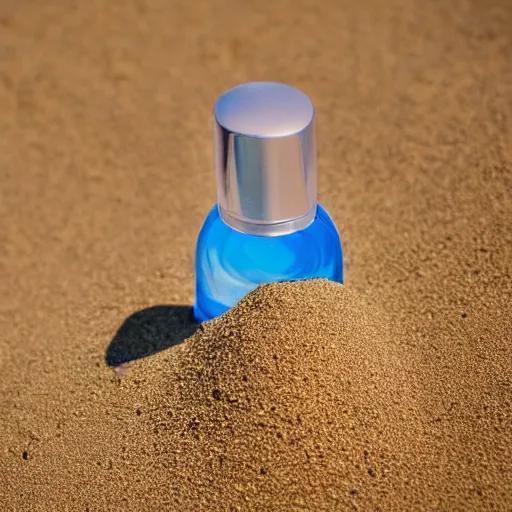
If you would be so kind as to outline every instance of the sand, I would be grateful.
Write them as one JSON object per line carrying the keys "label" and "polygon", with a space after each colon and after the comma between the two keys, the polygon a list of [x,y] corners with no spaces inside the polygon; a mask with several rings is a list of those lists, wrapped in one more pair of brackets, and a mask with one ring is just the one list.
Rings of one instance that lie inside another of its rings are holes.
{"label": "sand", "polygon": [[147,385],[137,387],[141,395],[139,411],[144,437],[127,451],[129,458],[151,465],[152,478],[145,482],[148,502],[156,509],[166,505],[182,510],[191,510],[199,504],[213,510],[291,510],[344,510],[358,504],[364,508],[385,507],[386,503],[405,502],[418,491],[401,482],[404,476],[421,467],[414,459],[423,454],[421,422],[413,388],[400,355],[392,341],[388,321],[382,313],[369,307],[356,293],[340,284],[320,280],[304,282],[267,285],[250,294],[225,316],[203,325],[196,334],[174,350],[154,359],[132,378],[146,378]]}
{"label": "sand", "polygon": [[[167,510],[180,510],[169,492],[181,481],[169,461],[153,457],[162,435],[148,404],[166,391],[161,377],[166,362],[196,326],[188,319],[193,298],[193,253],[196,234],[216,195],[212,166],[210,108],[218,94],[242,81],[265,79],[287,82],[308,92],[318,109],[319,198],[340,228],[345,254],[347,290],[387,318],[389,357],[405,380],[407,395],[415,404],[400,432],[416,460],[405,459],[390,484],[363,471],[364,454],[358,452],[361,474],[354,469],[338,497],[339,506],[373,510],[509,510],[512,506],[511,270],[512,166],[512,6],[503,0],[321,2],[278,0],[243,6],[238,2],[37,2],[8,0],[0,4],[0,324],[0,500],[4,510],[152,510],[167,502]],[[115,372],[110,366],[121,359],[134,360]],[[399,446],[384,453],[391,459],[405,452]],[[226,493],[234,499],[245,492],[227,486]],[[205,494],[206,504],[193,509],[213,510]],[[337,510],[334,496],[324,506]],[[308,503],[285,506],[308,509]]]}

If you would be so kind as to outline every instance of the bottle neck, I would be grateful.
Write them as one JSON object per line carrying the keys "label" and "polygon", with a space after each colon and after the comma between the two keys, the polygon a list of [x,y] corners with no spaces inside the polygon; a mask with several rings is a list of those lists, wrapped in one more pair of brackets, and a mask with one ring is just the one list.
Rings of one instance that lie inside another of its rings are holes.
{"label": "bottle neck", "polygon": [[235,230],[245,234],[258,236],[271,237],[281,236],[293,233],[307,228],[315,219],[317,211],[317,204],[315,201],[314,205],[306,215],[299,217],[279,222],[270,222],[264,223],[252,222],[245,220],[239,219],[231,215],[218,203],[219,214],[222,220],[230,227]]}

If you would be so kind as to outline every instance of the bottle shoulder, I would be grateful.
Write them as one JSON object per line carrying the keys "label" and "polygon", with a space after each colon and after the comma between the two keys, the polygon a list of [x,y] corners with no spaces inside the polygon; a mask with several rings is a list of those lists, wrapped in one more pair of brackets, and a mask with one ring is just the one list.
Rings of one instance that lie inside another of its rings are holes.
{"label": "bottle shoulder", "polygon": [[338,232],[334,223],[326,210],[319,204],[317,206],[317,211],[314,219],[312,223],[302,230],[287,234],[274,237],[265,237],[243,233],[234,229],[225,223],[219,213],[218,205],[216,204],[211,208],[200,231],[199,238],[212,236],[226,238],[244,238],[248,237],[265,241],[276,240],[284,241],[291,240],[299,237],[303,239],[314,237],[322,236],[339,238]]}

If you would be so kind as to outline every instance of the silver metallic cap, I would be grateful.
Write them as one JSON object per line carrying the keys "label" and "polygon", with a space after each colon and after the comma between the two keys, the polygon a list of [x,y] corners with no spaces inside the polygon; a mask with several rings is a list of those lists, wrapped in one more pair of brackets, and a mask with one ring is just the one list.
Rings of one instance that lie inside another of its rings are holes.
{"label": "silver metallic cap", "polygon": [[316,172],[316,153],[314,129],[314,108],[307,95],[288,85],[270,82],[254,82],[237,86],[220,96],[214,105],[214,133],[218,204],[221,217],[228,225],[239,231],[250,234],[266,236],[277,236],[304,229],[313,221],[316,214],[317,185]]}

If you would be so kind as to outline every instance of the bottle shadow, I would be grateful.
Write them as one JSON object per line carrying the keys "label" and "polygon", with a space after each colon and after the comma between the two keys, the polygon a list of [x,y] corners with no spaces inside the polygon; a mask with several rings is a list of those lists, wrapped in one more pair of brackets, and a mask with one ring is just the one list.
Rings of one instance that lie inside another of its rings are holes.
{"label": "bottle shadow", "polygon": [[179,344],[194,333],[200,324],[194,317],[192,307],[184,305],[158,305],[135,312],[125,319],[108,346],[105,352],[105,362],[107,366],[116,367],[128,362],[146,357]]}

